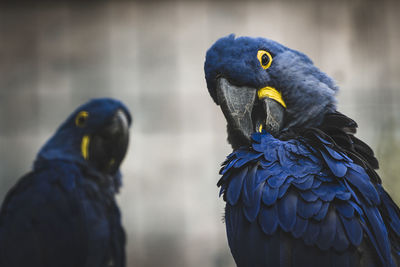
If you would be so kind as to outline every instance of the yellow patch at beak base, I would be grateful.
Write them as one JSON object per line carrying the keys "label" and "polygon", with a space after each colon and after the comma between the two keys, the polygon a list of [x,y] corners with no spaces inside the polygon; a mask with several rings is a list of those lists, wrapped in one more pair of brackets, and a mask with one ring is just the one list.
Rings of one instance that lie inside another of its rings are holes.
{"label": "yellow patch at beak base", "polygon": [[88,152],[89,148],[90,138],[88,135],[84,135],[86,136],[83,136],[81,144],[81,152],[84,159],[87,160],[89,157],[89,150]]}
{"label": "yellow patch at beak base", "polygon": [[285,109],[286,107],[286,105],[282,98],[282,97],[281,93],[274,88],[272,87],[267,86],[258,90],[257,94],[259,99],[270,98],[276,101],[281,104]]}

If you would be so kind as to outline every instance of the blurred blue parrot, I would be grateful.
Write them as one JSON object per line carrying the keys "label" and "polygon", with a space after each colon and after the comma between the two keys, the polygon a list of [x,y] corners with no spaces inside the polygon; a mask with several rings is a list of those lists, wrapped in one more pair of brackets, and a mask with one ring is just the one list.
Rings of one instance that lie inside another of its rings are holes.
{"label": "blurred blue parrot", "polygon": [[204,69],[208,89],[212,98],[221,108],[227,121],[228,140],[234,150],[226,159],[220,172],[222,176],[218,184],[220,192],[226,202],[225,219],[228,242],[235,261],[238,267],[287,266],[398,266],[400,258],[400,210],[382,186],[380,178],[375,171],[378,167],[378,162],[369,146],[354,136],[357,126],[356,122],[337,111],[335,96],[338,90],[333,80],[314,66],[312,61],[305,55],[271,40],[262,38],[240,37],[230,35],[220,39],[207,51]]}
{"label": "blurred blue parrot", "polygon": [[103,98],[91,100],[74,111],[40,150],[34,163],[33,170],[21,178],[6,196],[0,211],[0,266],[5,267],[81,267],[125,267],[125,234],[121,224],[121,218],[115,197],[121,185],[120,165],[127,151],[131,118],[129,111],[122,103],[116,100]]}

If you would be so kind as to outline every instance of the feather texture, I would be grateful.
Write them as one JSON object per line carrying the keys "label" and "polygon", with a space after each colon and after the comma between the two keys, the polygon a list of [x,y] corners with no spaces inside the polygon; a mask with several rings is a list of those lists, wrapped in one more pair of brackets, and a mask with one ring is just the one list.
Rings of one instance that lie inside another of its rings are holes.
{"label": "feather texture", "polygon": [[83,177],[82,171],[74,164],[57,161],[49,163],[40,170],[32,172],[25,176],[21,180],[8,194],[3,204],[0,215],[0,229],[4,230],[0,234],[0,266],[31,266],[35,267],[60,266],[109,266],[109,260],[113,261],[114,266],[124,266],[124,253],[125,235],[121,225],[121,220],[118,208],[115,203],[114,196],[97,185],[95,181]]}
{"label": "feather texture", "polygon": [[[247,262],[254,262],[255,265],[237,265],[241,266],[259,266],[257,261],[265,258],[260,250],[260,255],[253,254],[251,261],[245,254],[242,243],[254,247],[275,246],[271,243],[285,235],[289,247],[296,247],[287,255],[294,263],[286,266],[298,266],[302,262],[307,262],[309,266],[316,266],[298,252],[312,249],[321,262],[327,261],[326,266],[350,266],[356,262],[358,267],[361,261],[370,261],[371,266],[394,266],[387,227],[398,236],[400,220],[398,208],[391,200],[381,186],[376,187],[366,171],[336,147],[333,141],[316,131],[312,140],[318,144],[310,143],[309,138],[301,137],[285,141],[280,140],[265,132],[253,134],[253,147],[239,149],[231,154],[230,159],[234,160],[240,157],[241,167],[225,164],[222,184],[226,184],[228,195],[232,183],[237,196],[242,191],[241,197],[235,198],[236,202],[229,201],[226,215],[227,228],[232,228],[234,236],[229,237],[231,247],[235,247],[234,257],[237,263],[245,258]],[[260,228],[261,237],[251,239],[242,232],[242,228],[232,227],[230,215],[235,209],[235,220],[252,228]],[[367,259],[354,251],[359,246],[367,248],[376,255]],[[382,206],[386,214],[381,215]],[[385,216],[394,218],[389,221]],[[248,160],[244,164],[246,156]]]}

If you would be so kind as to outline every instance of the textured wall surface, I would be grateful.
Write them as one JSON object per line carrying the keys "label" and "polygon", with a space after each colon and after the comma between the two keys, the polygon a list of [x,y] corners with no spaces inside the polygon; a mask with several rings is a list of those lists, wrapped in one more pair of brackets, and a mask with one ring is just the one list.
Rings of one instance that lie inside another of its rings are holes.
{"label": "textured wall surface", "polygon": [[107,3],[75,4],[47,2],[27,5],[0,5],[0,201],[19,177],[29,170],[36,153],[57,127],[75,107],[93,97],[111,96],[122,100],[130,107],[134,117],[129,154],[123,165],[124,186],[118,199],[122,210],[124,223],[128,237],[128,266],[234,266],[226,243],[225,228],[222,222],[223,201],[216,196],[219,165],[231,150],[226,141],[225,121],[221,112],[208,95],[203,72],[204,55],[207,49],[217,38],[232,33],[239,35],[262,36],[270,38],[308,54],[320,68],[336,79],[341,89],[338,97],[340,111],[355,119],[359,124],[359,136],[374,148],[381,161],[381,173],[385,184],[396,200],[400,201],[400,105],[400,30],[400,1],[245,1],[241,2],[193,1],[111,2]]}

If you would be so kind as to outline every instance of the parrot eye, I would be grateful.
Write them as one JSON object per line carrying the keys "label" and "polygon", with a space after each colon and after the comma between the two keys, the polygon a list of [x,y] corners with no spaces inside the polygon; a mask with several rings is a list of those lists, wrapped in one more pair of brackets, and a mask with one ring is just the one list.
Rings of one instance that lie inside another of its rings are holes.
{"label": "parrot eye", "polygon": [[266,69],[270,67],[272,62],[272,57],[270,53],[264,50],[259,50],[257,54],[257,57],[261,65],[264,69]]}
{"label": "parrot eye", "polygon": [[80,127],[84,127],[88,118],[89,114],[87,111],[83,111],[79,112],[75,119],[75,122],[76,126]]}

